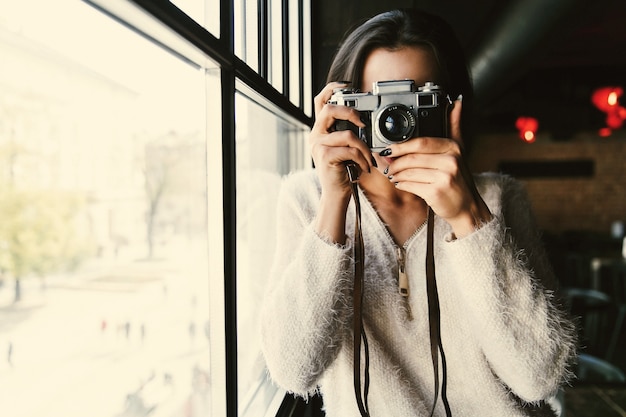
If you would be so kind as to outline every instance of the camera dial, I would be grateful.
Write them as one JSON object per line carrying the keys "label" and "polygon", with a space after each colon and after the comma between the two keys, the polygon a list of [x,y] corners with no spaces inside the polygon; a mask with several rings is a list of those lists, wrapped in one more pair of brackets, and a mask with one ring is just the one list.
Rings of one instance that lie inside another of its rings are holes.
{"label": "camera dial", "polygon": [[356,89],[349,87],[339,87],[333,89],[333,95],[336,94],[347,94],[356,93],[357,91]]}
{"label": "camera dial", "polygon": [[440,91],[441,89],[440,87],[433,82],[429,82],[431,81],[427,82],[422,86],[418,87],[418,91],[421,92],[425,92]]}

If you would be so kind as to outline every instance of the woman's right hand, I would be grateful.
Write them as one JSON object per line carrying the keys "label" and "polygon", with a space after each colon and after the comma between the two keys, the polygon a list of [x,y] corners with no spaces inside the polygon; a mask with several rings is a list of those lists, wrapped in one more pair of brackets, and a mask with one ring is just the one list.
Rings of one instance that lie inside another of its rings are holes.
{"label": "woman's right hand", "polygon": [[328,104],[334,89],[348,87],[346,83],[333,82],[328,84],[314,99],[316,120],[309,137],[309,142],[311,153],[321,185],[322,190],[319,209],[316,218],[315,228],[317,233],[329,241],[341,244],[345,243],[345,235],[346,213],[351,194],[351,189],[345,162],[352,161],[357,165],[359,172],[370,172],[375,162],[369,147],[350,130],[334,131],[335,120],[347,120],[360,127],[365,126],[360,119],[359,112],[354,108],[338,105]]}
{"label": "woman's right hand", "polygon": [[329,104],[328,101],[331,97],[334,89],[347,87],[348,83],[331,82],[314,98],[316,120],[309,137],[309,142],[311,153],[322,187],[322,192],[335,197],[341,197],[349,199],[350,189],[345,163],[352,160],[359,168],[360,172],[370,172],[373,165],[373,157],[370,149],[363,141],[359,139],[350,130],[334,131],[335,120],[347,120],[359,127],[365,127],[359,116],[357,109],[340,105]]}

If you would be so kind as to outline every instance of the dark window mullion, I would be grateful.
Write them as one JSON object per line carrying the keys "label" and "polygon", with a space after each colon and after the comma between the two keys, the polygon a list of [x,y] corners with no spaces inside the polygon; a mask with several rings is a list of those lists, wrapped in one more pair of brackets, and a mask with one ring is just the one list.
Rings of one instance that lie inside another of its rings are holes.
{"label": "dark window mullion", "polygon": [[287,97],[289,97],[290,87],[290,82],[289,47],[289,11],[288,0],[282,0],[282,59],[283,69],[282,73],[283,79],[283,94]]}
{"label": "dark window mullion", "polygon": [[237,247],[236,240],[237,230],[236,223],[237,203],[236,199],[235,128],[235,76],[233,71],[222,67],[221,74],[222,128],[223,189],[224,273],[224,281],[226,361],[226,399],[228,416],[237,416],[238,397],[237,334],[237,289],[236,285],[237,269]]}
{"label": "dark window mullion", "polygon": [[[238,393],[237,297],[236,279],[237,275],[237,246],[236,242],[237,230],[236,225],[237,219],[235,147],[235,71],[233,66],[226,67],[222,66],[221,71],[222,142],[223,198],[224,285],[225,333],[226,405],[227,417],[238,417]],[[232,0],[220,0],[220,41],[227,48],[230,55],[234,58],[234,8]]]}
{"label": "dark window mullion", "polygon": [[298,107],[304,111],[304,35],[303,31],[304,25],[304,19],[303,0],[298,0],[298,46],[299,54],[298,77],[298,82],[299,98]]}
{"label": "dark window mullion", "polygon": [[268,80],[269,40],[268,42],[270,28],[269,21],[269,11],[268,0],[258,0],[258,64],[259,74],[264,80]]}

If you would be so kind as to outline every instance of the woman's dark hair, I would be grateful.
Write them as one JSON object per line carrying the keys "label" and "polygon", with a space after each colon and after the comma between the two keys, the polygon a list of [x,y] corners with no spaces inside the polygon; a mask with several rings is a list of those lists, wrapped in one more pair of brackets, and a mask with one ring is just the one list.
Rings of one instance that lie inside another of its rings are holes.
{"label": "woman's dark hair", "polygon": [[347,34],[335,55],[328,74],[327,81],[351,81],[353,86],[358,89],[361,85],[365,62],[370,53],[376,49],[382,48],[391,50],[414,46],[430,48],[438,63],[439,79],[435,81],[441,85],[453,100],[462,94],[463,100],[462,133],[466,152],[471,138],[468,124],[470,117],[473,98],[473,91],[468,68],[464,52],[451,26],[440,17],[422,11],[406,9],[384,12],[366,21]]}

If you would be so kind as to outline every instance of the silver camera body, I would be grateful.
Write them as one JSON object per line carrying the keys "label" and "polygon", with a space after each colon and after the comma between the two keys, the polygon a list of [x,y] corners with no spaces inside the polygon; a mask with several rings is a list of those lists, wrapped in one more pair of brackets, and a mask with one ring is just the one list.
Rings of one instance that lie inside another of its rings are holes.
{"label": "silver camera body", "polygon": [[335,130],[351,130],[373,150],[383,149],[394,143],[400,143],[419,136],[442,137],[448,137],[448,118],[451,102],[448,96],[444,94],[441,88],[432,82],[428,82],[417,88],[413,80],[375,81],[371,93],[360,93],[353,89],[336,89],[330,99],[328,103],[352,107],[359,111],[361,120],[366,126],[361,128],[348,121],[342,120],[337,120],[334,126]]}

